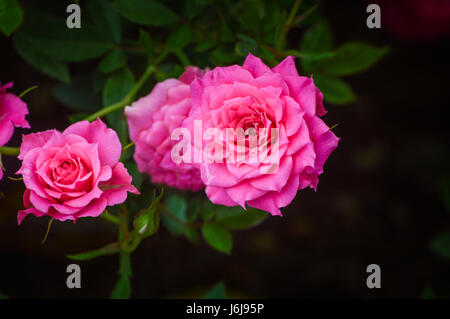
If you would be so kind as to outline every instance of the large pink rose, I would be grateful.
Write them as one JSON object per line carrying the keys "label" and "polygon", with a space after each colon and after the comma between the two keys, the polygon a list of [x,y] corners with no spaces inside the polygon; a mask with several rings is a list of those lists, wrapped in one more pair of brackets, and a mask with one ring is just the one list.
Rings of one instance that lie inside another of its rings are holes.
{"label": "large pink rose", "polygon": [[188,163],[176,164],[171,157],[171,149],[176,142],[170,138],[173,130],[181,126],[183,121],[190,112],[192,106],[191,101],[191,93],[189,85],[196,76],[200,76],[204,73],[196,67],[189,67],[179,79],[168,79],[157,84],[150,94],[140,99],[125,109],[131,139],[135,144],[135,151],[134,158],[141,173],[147,173],[152,177],[152,182],[166,184],[172,187],[196,191],[204,188],[198,166]]}
{"label": "large pink rose", "polygon": [[119,162],[122,149],[119,139],[115,131],[108,129],[102,120],[98,119],[91,123],[84,121],[73,124],[62,133],[56,130],[49,130],[23,136],[19,157],[22,161],[22,165],[18,173],[22,175],[26,188],[24,195],[25,210],[19,211],[18,216],[19,225],[28,214],[32,214],[38,217],[47,215],[62,221],[69,220],[76,220],[81,217],[95,217],[100,215],[106,207],[122,203],[127,199],[127,192],[138,193],[137,189],[131,185],[131,178],[123,164]]}
{"label": "large pink rose", "polygon": [[[11,93],[7,93],[6,90],[12,87],[14,83],[9,83],[3,86],[2,87],[0,82],[0,146],[5,145],[10,140],[12,136],[14,131],[14,127],[30,128],[29,123],[25,119],[25,117],[28,113],[28,109],[26,104],[18,97]],[[3,172],[0,167],[0,180],[3,176]]]}
{"label": "large pink rose", "polygon": [[[273,171],[268,170],[271,164],[259,160],[255,163],[239,162],[232,162],[224,150],[222,163],[218,160],[209,163],[203,159],[201,166],[201,177],[206,186],[206,194],[213,203],[228,206],[246,205],[267,211],[274,215],[281,215],[280,208],[288,205],[294,198],[298,190],[308,186],[316,190],[319,175],[323,172],[323,165],[332,151],[337,147],[338,139],[318,116],[326,114],[322,102],[323,96],[311,78],[299,76],[293,58],[289,57],[272,69],[267,66],[258,58],[249,54],[243,66],[218,67],[208,72],[200,79],[195,80],[191,83],[193,108],[190,115],[183,124],[192,130],[192,121],[202,120],[203,132],[209,128],[218,128],[222,133],[222,140],[226,135],[227,128],[248,130],[253,127],[258,135],[260,129],[278,129],[279,158],[279,166]],[[249,154],[249,144],[245,144],[244,154]],[[203,156],[208,145],[203,141]],[[269,144],[269,153],[274,151]]]}

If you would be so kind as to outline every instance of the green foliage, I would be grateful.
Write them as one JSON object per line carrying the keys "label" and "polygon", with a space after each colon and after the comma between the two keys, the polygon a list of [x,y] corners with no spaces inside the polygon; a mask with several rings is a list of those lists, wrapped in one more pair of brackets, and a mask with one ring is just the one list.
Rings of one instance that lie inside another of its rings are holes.
{"label": "green foliage", "polygon": [[248,208],[247,211],[243,211],[240,207],[239,213],[231,215],[218,215],[216,220],[229,229],[235,230],[246,229],[254,227],[258,225],[262,222],[267,218],[269,214],[260,210],[253,208]]}
{"label": "green foliage", "polygon": [[13,38],[15,48],[17,52],[25,61],[38,70],[47,75],[58,80],[67,84],[70,83],[70,77],[69,70],[66,64],[58,61],[45,55],[37,49],[27,36],[21,32],[16,32]]}
{"label": "green foliage", "polygon": [[104,73],[110,73],[115,71],[125,66],[126,64],[127,58],[123,50],[119,49],[114,49],[108,53],[99,64],[99,70]]}
{"label": "green foliage", "polygon": [[101,107],[101,100],[99,96],[93,90],[92,78],[88,75],[80,75],[72,78],[72,80],[70,84],[61,83],[55,86],[52,93],[55,98],[69,109],[79,112],[92,112]]}
{"label": "green foliage", "polygon": [[1,293],[0,294],[0,299],[9,299],[7,296]]}
{"label": "green foliage", "polygon": [[173,235],[178,236],[184,233],[185,231],[187,220],[186,210],[187,206],[186,201],[182,197],[175,195],[171,195],[166,198],[165,203],[165,207],[170,215],[172,216],[168,216],[166,212],[166,214],[162,215],[162,219],[165,226]]}
{"label": "green foliage", "polygon": [[223,282],[220,282],[215,285],[215,286],[211,288],[212,289],[201,298],[203,299],[226,299],[227,297],[226,298],[225,286]]}
{"label": "green foliage", "polygon": [[318,54],[332,51],[333,41],[331,29],[329,25],[326,21],[321,21],[306,31],[301,41],[300,47],[301,51],[307,54]]}
{"label": "green foliage", "polygon": [[175,12],[166,6],[156,1],[150,0],[117,0],[114,2],[114,6],[117,11],[126,18],[135,23],[144,25],[153,26],[164,26],[176,22],[179,18]]}
{"label": "green foliage", "polygon": [[379,48],[369,45],[361,43],[347,43],[341,46],[336,50],[336,54],[332,57],[321,61],[318,67],[325,73],[335,76],[344,76],[359,73],[368,69],[381,59],[388,51],[386,47]]}
{"label": "green foliage", "polygon": [[430,246],[431,250],[438,256],[446,260],[450,261],[450,231],[448,231],[443,233],[439,234],[431,241]]}
{"label": "green foliage", "polygon": [[207,223],[202,226],[202,231],[203,237],[208,244],[212,247],[219,251],[227,254],[231,254],[232,244],[232,237],[230,231],[225,227],[218,223]]}
{"label": "green foliage", "polygon": [[184,48],[186,46],[191,42],[192,36],[191,31],[188,25],[182,25],[181,27],[177,29],[171,34],[170,35],[167,42],[168,46],[174,51],[177,51]]}
{"label": "green foliage", "polygon": [[4,35],[9,36],[19,27],[23,20],[23,13],[22,9],[18,0],[0,0],[0,30]]}
{"label": "green foliage", "polygon": [[342,80],[338,78],[330,77],[321,74],[314,77],[314,81],[324,95],[327,101],[336,104],[344,104],[349,103],[354,101],[356,97],[351,87]]}
{"label": "green foliage", "polygon": [[106,0],[89,0],[87,4],[90,15],[92,19],[97,30],[97,33],[101,35],[102,38],[117,43],[121,43],[122,37],[122,26],[120,17],[118,13],[114,9],[110,1]]}

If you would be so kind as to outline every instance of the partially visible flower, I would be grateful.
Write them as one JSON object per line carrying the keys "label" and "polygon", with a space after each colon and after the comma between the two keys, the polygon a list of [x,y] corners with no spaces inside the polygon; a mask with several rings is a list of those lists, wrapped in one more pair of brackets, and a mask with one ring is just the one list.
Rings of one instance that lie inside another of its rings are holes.
{"label": "partially visible flower", "polygon": [[152,182],[166,184],[172,187],[196,191],[204,188],[200,175],[199,167],[194,164],[188,163],[175,164],[171,156],[172,147],[177,143],[171,139],[171,134],[177,128],[181,127],[183,121],[190,112],[192,108],[190,83],[196,78],[203,76],[203,71],[196,67],[188,67],[179,79],[168,79],[157,84],[150,94],[140,99],[124,110],[127,118],[130,136],[136,147],[134,158],[141,173],[147,173],[151,176]]}
{"label": "partially visible flower", "polygon": [[75,221],[82,217],[95,217],[100,215],[106,207],[122,203],[127,199],[127,192],[138,194],[138,190],[131,184],[132,179],[124,165],[119,161],[122,149],[119,139],[115,131],[106,127],[102,120],[98,119],[91,123],[84,121],[76,123],[70,126],[62,133],[56,130],[49,130],[24,136],[20,151],[19,159],[23,162],[18,174],[22,175],[26,188],[23,198],[26,209],[18,212],[18,224],[30,213],[38,217],[47,215],[60,221],[71,220]]}
{"label": "partially visible flower", "polygon": [[[12,136],[14,131],[14,127],[30,128],[30,124],[26,121],[25,117],[28,113],[28,109],[26,103],[24,102],[18,97],[11,93],[7,93],[6,91],[13,86],[13,83],[9,83],[3,86],[2,86],[0,82],[0,146],[5,145],[10,140]],[[0,167],[0,179],[4,176],[1,168]]]}
{"label": "partially visible flower", "polygon": [[[253,162],[235,160],[226,151],[217,153],[214,161],[203,160],[201,166],[201,177],[206,186],[206,194],[213,203],[228,206],[246,205],[267,211],[274,215],[281,215],[280,208],[288,205],[294,198],[298,190],[307,187],[316,188],[326,160],[338,144],[338,139],[329,128],[319,117],[326,113],[322,103],[323,95],[315,85],[312,78],[299,76],[293,58],[288,57],[275,67],[271,69],[258,58],[249,54],[242,66],[217,67],[191,83],[193,109],[190,115],[182,124],[192,132],[192,123],[198,120],[202,120],[203,130],[215,129],[222,133],[219,140],[232,150],[236,144],[235,138],[227,141],[227,129],[244,132],[237,136],[238,141],[244,141],[243,148],[240,153],[247,157],[257,149],[245,141],[246,137],[253,136],[259,141],[266,140],[264,131],[277,131],[277,143],[270,144],[269,154],[275,154],[278,166],[273,166],[273,162],[265,162],[266,155]],[[210,143],[203,143],[203,156],[207,155]]]}
{"label": "partially visible flower", "polygon": [[383,0],[379,2],[381,10],[382,29],[384,26],[393,33],[397,37],[408,40],[421,40],[426,41],[433,40],[446,35],[450,35],[450,1],[446,0]]}

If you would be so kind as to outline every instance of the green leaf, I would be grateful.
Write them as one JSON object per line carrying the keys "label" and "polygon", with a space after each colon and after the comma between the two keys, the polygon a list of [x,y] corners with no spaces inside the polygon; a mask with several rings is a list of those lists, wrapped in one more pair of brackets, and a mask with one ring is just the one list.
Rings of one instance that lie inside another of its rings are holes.
{"label": "green leaf", "polygon": [[223,282],[219,282],[207,293],[201,298],[204,299],[226,299],[226,297],[225,286]]}
{"label": "green leaf", "polygon": [[176,30],[169,36],[167,44],[173,51],[177,51],[183,48],[188,45],[191,41],[192,37],[192,34],[190,29],[188,25],[182,25],[181,27]]}
{"label": "green leaf", "polygon": [[203,203],[201,199],[197,197],[195,197],[188,201],[186,213],[188,223],[189,222],[194,222],[200,214],[203,206]]}
{"label": "green leaf", "polygon": [[321,61],[319,67],[322,71],[334,76],[343,76],[358,73],[367,70],[382,58],[390,50],[385,47],[375,47],[367,44],[357,43],[347,43],[338,48],[334,57]]}
{"label": "green leaf", "polygon": [[450,260],[450,231],[448,231],[437,235],[430,243],[430,247],[433,252],[440,257],[447,260]]}
{"label": "green leaf", "polygon": [[255,226],[259,224],[268,217],[268,213],[262,211],[257,209],[252,208],[248,208],[246,212],[242,210],[240,214],[229,216],[217,215],[217,221],[220,221],[220,223],[230,229],[237,230],[243,229],[247,229]]}
{"label": "green leaf", "polygon": [[116,103],[122,100],[135,84],[134,76],[129,69],[125,68],[118,71],[114,73],[108,78],[105,86],[103,92],[103,107]]}
{"label": "green leaf", "polygon": [[65,83],[70,83],[70,77],[69,70],[67,65],[45,55],[36,48],[30,40],[30,39],[20,32],[18,32],[13,35],[14,45],[17,52],[25,61],[38,70],[43,73],[51,77],[61,81]]}
{"label": "green leaf", "polygon": [[210,246],[219,251],[227,254],[231,254],[232,244],[232,237],[230,231],[223,226],[219,224],[215,223],[209,223],[202,226],[202,233],[205,240]]}
{"label": "green leaf", "polygon": [[7,36],[10,36],[21,24],[23,20],[23,12],[19,2],[16,0],[0,0],[0,31]]}
{"label": "green leaf", "polygon": [[113,44],[100,38],[98,34],[92,26],[84,22],[82,28],[67,29],[66,22],[64,19],[58,18],[44,12],[36,10],[31,17],[25,22],[23,30],[27,36],[29,41],[40,51],[47,56],[59,61],[68,62],[77,62],[99,57],[114,46]]}
{"label": "green leaf", "polygon": [[90,114],[86,113],[76,113],[69,116],[68,115],[68,119],[71,124],[84,120]]}
{"label": "green leaf", "polygon": [[432,289],[430,285],[427,285],[422,293],[422,294],[420,298],[423,299],[435,299],[438,297]]}
{"label": "green leaf", "polygon": [[122,15],[133,22],[140,24],[151,26],[164,26],[176,22],[179,18],[176,13],[169,8],[162,4],[156,1],[152,0],[115,0],[114,5],[115,9]]}
{"label": "green leaf", "polygon": [[[138,189],[140,189],[143,181],[142,175],[139,171],[136,162],[132,160],[125,162],[125,165],[128,171],[132,178],[132,184]],[[131,150],[132,150],[132,148],[128,149]]]}
{"label": "green leaf", "polygon": [[89,0],[87,4],[89,12],[95,24],[96,28],[102,36],[103,39],[107,39],[116,43],[120,43],[122,37],[121,20],[119,15],[114,9],[109,1],[105,0]]}
{"label": "green leaf", "polygon": [[218,41],[215,39],[208,39],[210,40],[203,41],[197,44],[195,48],[195,51],[198,52],[203,52],[213,48],[218,44]]}
{"label": "green leaf", "polygon": [[331,51],[332,47],[332,34],[331,30],[329,26],[325,21],[321,21],[321,22],[313,26],[305,32],[300,45],[301,51],[305,53],[316,53],[327,52]]}
{"label": "green leaf", "polygon": [[211,59],[214,64],[221,65],[230,63],[236,60],[236,54],[232,47],[231,47],[227,45],[222,45],[218,47],[211,53]]}
{"label": "green leaf", "polygon": [[242,56],[246,56],[250,53],[257,54],[258,47],[257,42],[253,39],[245,35],[241,34],[237,36],[241,39],[237,42],[235,46],[235,50],[237,54]]}
{"label": "green leaf", "polygon": [[200,14],[203,9],[203,7],[199,5],[199,3],[195,0],[186,0],[185,3],[184,12],[187,19],[191,20],[197,16],[199,14]]}
{"label": "green leaf", "polygon": [[150,36],[147,32],[142,29],[140,29],[139,39],[139,43],[143,46],[148,56],[153,56],[153,46],[152,41]]}
{"label": "green leaf", "polygon": [[352,102],[356,100],[356,98],[351,88],[343,81],[341,79],[324,76],[322,74],[315,76],[314,81],[316,85],[317,85],[324,95],[324,99],[329,102],[336,104],[344,104]]}
{"label": "green leaf", "polygon": [[221,206],[215,205],[211,202],[208,200],[206,200],[203,205],[202,210],[201,208],[202,215],[202,219],[205,221],[207,221],[213,218],[215,215],[218,209],[218,207],[223,207],[225,206]]}
{"label": "green leaf", "polygon": [[311,52],[303,52],[295,50],[289,50],[285,52],[286,54],[295,56],[300,58],[303,59],[311,61],[317,61],[321,60],[328,59],[334,56],[336,54],[333,52],[315,52],[317,53]]}
{"label": "green leaf", "polygon": [[196,229],[192,227],[189,227],[185,229],[184,234],[187,239],[191,242],[196,245],[199,244],[200,240],[200,236],[197,230],[198,229]]}
{"label": "green leaf", "polygon": [[221,18],[219,33],[219,38],[221,42],[225,43],[232,42],[234,41],[234,37],[232,32],[224,18]]}
{"label": "green leaf", "polygon": [[9,299],[7,296],[1,293],[0,294],[0,299]]}
{"label": "green leaf", "polygon": [[99,70],[104,73],[110,73],[115,71],[125,66],[126,64],[127,59],[125,53],[120,49],[114,49],[107,54],[100,63],[99,66]]}
{"label": "green leaf", "polygon": [[118,243],[113,243],[105,246],[99,249],[77,254],[66,255],[67,258],[75,260],[87,260],[95,258],[102,256],[116,254],[120,249],[120,244]]}
{"label": "green leaf", "polygon": [[57,100],[70,109],[79,112],[91,112],[96,110],[101,107],[101,100],[99,96],[92,90],[92,81],[91,76],[83,75],[73,77],[71,84],[61,83],[54,87],[52,91],[53,95]]}
{"label": "green leaf", "polygon": [[[166,209],[178,219],[183,222],[187,222],[186,209],[187,205],[184,199],[176,195],[172,195],[167,198],[165,202]],[[176,236],[180,235],[184,233],[186,227],[182,224],[175,220],[170,216],[165,214],[161,216],[165,226],[172,234]]]}

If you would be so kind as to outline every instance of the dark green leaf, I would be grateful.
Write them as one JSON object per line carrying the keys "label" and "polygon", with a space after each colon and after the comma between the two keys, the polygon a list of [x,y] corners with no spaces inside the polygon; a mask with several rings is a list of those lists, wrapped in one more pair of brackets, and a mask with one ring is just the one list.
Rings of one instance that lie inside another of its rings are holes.
{"label": "dark green leaf", "polygon": [[87,4],[88,5],[88,9],[96,28],[102,36],[103,39],[107,39],[116,43],[120,43],[122,36],[121,22],[119,14],[115,11],[110,2],[106,0],[89,0]]}
{"label": "dark green leaf", "polygon": [[328,77],[321,75],[317,75],[314,79],[315,84],[317,85],[324,95],[324,99],[330,103],[339,104],[344,104],[349,103],[355,101],[356,98],[352,90],[345,82],[340,79],[336,78]]}
{"label": "dark green leaf", "polygon": [[225,206],[221,206],[215,205],[211,202],[208,200],[206,200],[203,205],[202,210],[201,208],[202,215],[202,219],[206,221],[207,221],[213,218],[215,215],[218,209],[218,207],[223,207]]}
{"label": "dark green leaf", "polygon": [[187,205],[186,215],[187,217],[187,221],[189,222],[193,222],[197,219],[201,212],[203,205],[202,206],[203,202],[199,198],[195,197],[192,199],[190,199]]}
{"label": "dark green leaf", "polygon": [[201,298],[204,299],[226,299],[226,297],[225,286],[223,282],[219,282],[207,293]]}
{"label": "dark green leaf", "polygon": [[139,39],[139,43],[143,46],[147,54],[147,55],[152,56],[153,54],[153,46],[151,38],[149,34],[142,29],[140,29]]}
{"label": "dark green leaf", "polygon": [[430,285],[427,285],[422,293],[422,294],[420,298],[423,299],[435,299],[438,297],[432,289]]}
{"label": "dark green leaf", "polygon": [[138,189],[140,189],[142,184],[142,175],[139,171],[136,163],[134,162],[136,161],[127,161],[125,165],[129,173],[132,177],[132,184]]}
{"label": "dark green leaf", "polygon": [[437,235],[431,242],[430,245],[431,250],[437,255],[442,258],[448,260],[450,260],[450,231]]}
{"label": "dark green leaf", "polygon": [[0,294],[0,299],[7,299],[9,298],[5,295],[1,293]]}
{"label": "dark green leaf", "polygon": [[321,60],[328,59],[334,56],[336,54],[333,52],[304,52],[293,50],[289,50],[285,52],[287,53],[286,54],[295,56],[300,58],[303,59],[311,61],[317,61]]}
{"label": "dark green leaf", "polygon": [[358,73],[366,70],[372,66],[382,58],[390,50],[385,47],[375,47],[370,45],[359,43],[348,43],[341,46],[336,52],[335,56],[329,59],[321,61],[319,66],[322,71],[335,76],[343,76]]}
{"label": "dark green leaf", "polygon": [[68,119],[71,124],[76,123],[76,122],[84,120],[90,114],[86,113],[75,113],[77,114],[73,114],[69,116],[68,115]]}
{"label": "dark green leaf", "polygon": [[196,228],[191,227],[189,227],[185,229],[184,234],[187,239],[191,242],[196,245],[199,244],[200,240],[200,236],[199,233]]}
{"label": "dark green leaf", "polygon": [[169,47],[174,51],[180,50],[189,44],[191,40],[192,36],[191,31],[188,25],[182,25],[182,26],[174,31],[169,37],[167,42]]}
{"label": "dark green leaf", "polygon": [[307,30],[302,39],[300,47],[302,52],[307,53],[316,53],[327,52],[331,51],[332,47],[332,35],[331,30],[329,26],[325,21],[321,21],[321,22],[313,26]]}
{"label": "dark green leaf", "polygon": [[211,53],[211,58],[213,63],[219,65],[228,64],[236,60],[236,54],[234,50],[230,47],[226,45],[222,45],[218,47]]}
{"label": "dark green leaf", "polygon": [[223,226],[219,224],[215,223],[209,223],[202,226],[202,233],[205,240],[209,245],[219,251],[227,254],[231,254],[232,244],[232,237],[230,231]]}
{"label": "dark green leaf", "polygon": [[25,35],[18,31],[13,37],[14,43],[15,48],[17,52],[25,61],[38,70],[43,73],[51,77],[66,83],[70,83],[70,76],[69,71],[67,65],[45,55],[37,49]]}
{"label": "dark green leaf", "polygon": [[247,229],[255,226],[259,224],[268,217],[268,213],[252,208],[248,208],[246,212],[241,209],[241,213],[230,216],[217,215],[217,220],[222,224],[228,228],[233,230],[242,229]]}
{"label": "dark green leaf", "polygon": [[82,112],[92,112],[100,108],[101,108],[101,99],[92,89],[91,76],[82,75],[73,77],[71,84],[66,84],[62,83],[57,85],[52,92],[54,97],[60,102],[70,109],[75,111]]}
{"label": "dark green leaf", "polygon": [[237,54],[242,56],[246,56],[250,53],[255,54],[257,54],[258,46],[255,40],[247,36],[241,34],[237,36],[241,39],[237,42],[235,46],[235,50]]}
{"label": "dark green leaf", "polygon": [[70,259],[77,260],[87,260],[95,258],[102,256],[115,254],[115,253],[119,252],[120,248],[120,244],[118,243],[113,243],[105,246],[99,249],[87,252],[77,254],[67,255],[66,257]]}
{"label": "dark green leaf", "polygon": [[[165,202],[165,206],[169,213],[174,216],[167,216],[166,214],[162,215],[162,219],[166,228],[174,235],[176,236],[180,235],[184,233],[186,227],[182,223],[188,222],[187,221],[186,210],[187,206],[184,199],[176,195],[172,195],[167,198]],[[179,221],[173,219],[175,218],[179,220]]]}
{"label": "dark green leaf", "polygon": [[23,20],[23,12],[21,6],[17,0],[0,0],[0,31],[7,36],[11,35],[15,30],[19,27]]}
{"label": "dark green leaf", "polygon": [[107,54],[100,63],[99,66],[99,70],[104,73],[110,73],[115,71],[121,68],[126,65],[127,58],[126,57],[125,53],[120,49],[114,49]]}
{"label": "dark green leaf", "polygon": [[122,100],[135,84],[134,77],[130,70],[125,68],[114,73],[109,77],[104,88],[103,95],[103,104],[105,107],[112,104],[116,103]]}
{"label": "dark green leaf", "polygon": [[136,23],[145,25],[154,26],[162,26],[170,24],[175,22],[179,19],[175,12],[170,9],[164,5],[156,1],[152,0],[115,0],[114,5],[115,9],[121,14],[128,19]]}
{"label": "dark green leaf", "polygon": [[66,23],[65,19],[57,18],[47,13],[40,11],[35,11],[29,20],[25,22],[23,30],[30,42],[40,51],[46,55],[60,61],[67,62],[73,62],[82,61],[98,57],[113,47],[113,44],[100,38],[98,34],[92,26],[84,22],[82,28],[67,29]]}
{"label": "dark green leaf", "polygon": [[196,45],[195,50],[197,52],[203,52],[213,48],[214,47],[218,44],[218,41],[215,39],[208,39],[210,40],[203,41]]}
{"label": "dark green leaf", "polygon": [[190,20],[196,17],[203,9],[203,7],[198,4],[196,0],[186,0],[185,3],[185,9],[184,7],[185,16]]}
{"label": "dark green leaf", "polygon": [[220,41],[225,43],[234,41],[234,37],[232,32],[224,18],[221,18],[219,34],[219,37]]}

